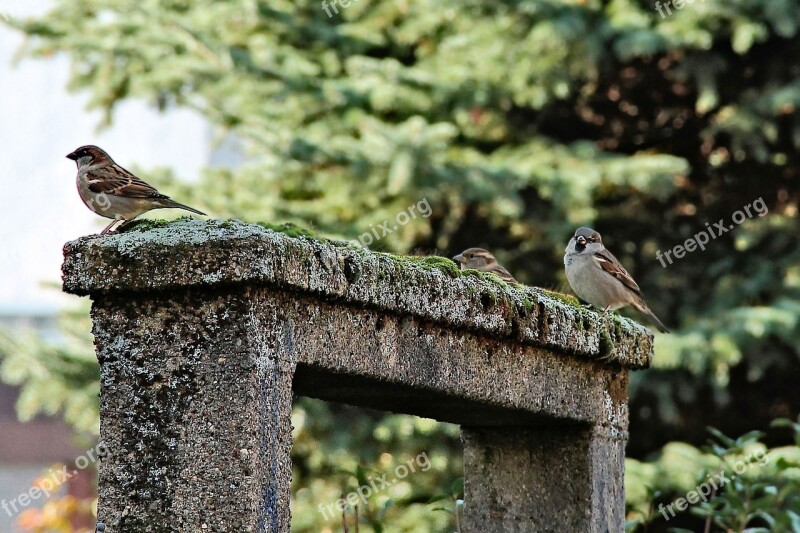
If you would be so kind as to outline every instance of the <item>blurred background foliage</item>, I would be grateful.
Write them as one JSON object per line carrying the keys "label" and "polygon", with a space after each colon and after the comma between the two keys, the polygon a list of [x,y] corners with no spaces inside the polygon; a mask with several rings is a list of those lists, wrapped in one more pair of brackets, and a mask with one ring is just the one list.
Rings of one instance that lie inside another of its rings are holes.
{"label": "blurred background foliage", "polygon": [[[405,253],[415,250],[449,256],[471,245],[490,248],[518,279],[529,284],[566,290],[561,258],[568,238],[577,225],[592,225],[639,282],[657,314],[676,331],[657,338],[653,368],[632,375],[628,489],[632,529],[659,531],[673,525],[645,512],[644,503],[688,491],[707,464],[700,450],[712,425],[728,436],[768,429],[773,418],[798,418],[800,255],[798,218],[800,121],[800,5],[794,0],[690,1],[662,16],[649,0],[356,0],[330,17],[318,0],[60,0],[49,16],[13,23],[30,38],[20,56],[44,58],[62,52],[72,57],[72,89],[85,92],[111,122],[117,102],[143,98],[162,109],[185,107],[199,111],[215,126],[218,141],[237,139],[242,165],[208,168],[199,183],[177,182],[169,172],[142,168],[141,175],[219,218],[299,223],[326,234],[353,238],[426,197],[434,211],[372,245],[374,249]],[[341,528],[314,509],[355,487],[358,466],[381,473],[425,450],[435,466],[369,503],[373,512],[385,511],[386,531],[452,530],[453,517],[422,504],[427,496],[449,491],[461,468],[457,428],[401,416],[372,413],[301,399],[296,403],[294,527],[298,532]],[[74,347],[55,347],[3,337],[3,378],[23,385],[20,415],[59,409],[80,429],[96,428],[96,377],[85,312],[63,318],[69,330],[81,332]],[[664,269],[655,257],[723,218],[729,226],[732,214],[761,197],[769,209]],[[765,448],[797,446],[788,427],[777,427],[758,438]],[[689,529],[702,528],[707,518],[687,512],[680,517]],[[797,466],[760,473],[782,477]]]}

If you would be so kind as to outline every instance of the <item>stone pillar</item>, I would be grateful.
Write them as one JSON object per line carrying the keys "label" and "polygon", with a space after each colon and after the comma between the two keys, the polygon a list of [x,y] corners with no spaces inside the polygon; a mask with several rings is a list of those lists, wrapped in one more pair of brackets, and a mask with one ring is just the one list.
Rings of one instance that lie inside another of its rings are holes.
{"label": "stone pillar", "polygon": [[464,487],[464,532],[498,532],[517,533],[540,532],[573,532],[599,533],[624,531],[624,439],[607,437],[602,429],[577,425],[533,428],[462,428],[465,482]]}
{"label": "stone pillar", "polygon": [[106,532],[163,532],[190,531],[289,532],[290,517],[291,447],[292,354],[287,352],[280,321],[264,327],[242,292],[219,295],[185,291],[164,296],[148,295],[98,298],[92,310],[96,348],[101,366],[101,440],[106,453],[100,464],[98,519],[106,524]]}

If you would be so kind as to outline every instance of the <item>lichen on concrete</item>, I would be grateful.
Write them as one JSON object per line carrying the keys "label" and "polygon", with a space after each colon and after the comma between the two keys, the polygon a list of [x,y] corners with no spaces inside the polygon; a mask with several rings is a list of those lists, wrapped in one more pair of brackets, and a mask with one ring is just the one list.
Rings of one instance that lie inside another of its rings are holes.
{"label": "lichen on concrete", "polygon": [[502,337],[512,337],[524,343],[555,348],[563,352],[591,357],[629,367],[648,366],[652,350],[652,336],[643,327],[625,318],[603,316],[580,307],[572,297],[532,287],[508,285],[494,276],[471,270],[459,270],[451,260],[437,257],[408,257],[372,252],[354,245],[322,239],[291,224],[267,227],[235,221],[205,221],[182,219],[168,223],[147,221],[123,233],[104,237],[85,237],[65,245],[64,290],[77,294],[162,290],[222,284],[253,283],[278,286],[414,316],[453,327],[469,329]]}

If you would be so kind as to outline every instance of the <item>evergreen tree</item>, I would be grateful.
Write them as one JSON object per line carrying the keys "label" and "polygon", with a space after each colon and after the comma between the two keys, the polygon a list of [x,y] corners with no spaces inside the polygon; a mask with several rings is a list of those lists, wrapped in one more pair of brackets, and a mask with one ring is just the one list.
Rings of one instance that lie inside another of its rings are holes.
{"label": "evergreen tree", "polygon": [[[355,237],[425,198],[433,209],[430,218],[417,218],[372,246],[403,253],[416,248],[450,254],[470,246],[488,247],[524,283],[566,289],[560,260],[568,238],[577,225],[592,225],[640,283],[653,308],[676,333],[657,337],[654,369],[633,375],[629,456],[642,458],[674,439],[703,443],[707,424],[733,435],[765,428],[774,417],[795,417],[800,408],[795,382],[800,366],[796,341],[800,327],[800,249],[797,245],[800,75],[800,4],[792,0],[703,1],[653,4],[631,0],[353,0],[350,6],[306,0],[114,0],[60,0],[50,14],[35,20],[11,22],[31,37],[26,55],[44,57],[63,51],[73,62],[72,88],[91,94],[90,106],[104,110],[110,122],[117,102],[142,97],[162,109],[185,106],[199,111],[217,128],[220,138],[233,133],[246,149],[242,168],[210,168],[200,183],[175,194],[217,216],[255,221],[296,222],[335,236]],[[657,257],[721,220],[735,226],[695,251],[662,266]],[[296,456],[310,473],[331,469]],[[754,210],[739,226],[731,221],[747,205]],[[760,198],[770,214],[761,218],[753,206]],[[352,448],[356,446],[332,424],[329,429]]]}

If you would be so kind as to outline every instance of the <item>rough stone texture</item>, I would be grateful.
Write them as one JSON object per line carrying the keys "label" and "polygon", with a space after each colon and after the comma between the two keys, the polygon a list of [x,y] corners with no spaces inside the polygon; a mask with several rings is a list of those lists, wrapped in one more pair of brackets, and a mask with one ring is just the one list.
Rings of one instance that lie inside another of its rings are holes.
{"label": "rough stone texture", "polygon": [[289,531],[288,496],[291,477],[291,432],[292,368],[282,351],[279,331],[268,331],[247,318],[255,315],[251,302],[240,294],[202,294],[196,292],[139,299],[96,298],[92,311],[96,348],[101,367],[101,440],[109,452],[101,461],[99,519],[105,521],[108,531]]}
{"label": "rough stone texture", "polygon": [[472,504],[465,506],[465,532],[500,531],[511,533],[548,532],[571,532],[602,533],[624,530],[624,498],[623,483],[625,438],[613,428],[581,425],[544,426],[533,429],[517,428],[513,433],[504,428],[463,428],[465,475],[465,501]]}
{"label": "rough stone texture", "polygon": [[101,439],[110,452],[101,463],[99,516],[108,531],[289,531],[291,396],[297,394],[462,423],[465,448],[465,531],[622,531],[624,517],[623,460],[627,429],[627,370],[649,365],[653,339],[640,325],[617,317],[603,317],[535,289],[509,287],[484,276],[460,273],[444,261],[405,259],[305,237],[297,238],[257,226],[233,222],[181,221],[164,226],[104,238],[88,237],[65,245],[64,286],[68,292],[92,296],[95,341],[101,368]]}
{"label": "rough stone texture", "polygon": [[653,339],[643,327],[631,321],[612,316],[605,317],[558,300],[535,288],[518,288],[483,279],[489,276],[461,275],[449,260],[450,270],[440,269],[428,262],[375,253],[334,242],[292,237],[251,224],[236,222],[203,222],[195,220],[183,220],[149,231],[133,231],[108,238],[86,237],[65,245],[64,291],[80,295],[133,291],[137,292],[173,290],[190,287],[206,287],[235,284],[260,284],[307,292],[331,299],[417,317],[453,328],[464,329],[575,354],[616,361],[625,368],[648,367]]}

